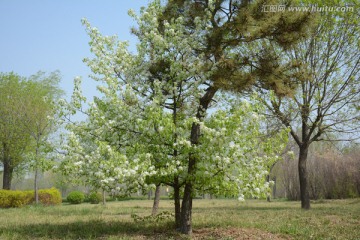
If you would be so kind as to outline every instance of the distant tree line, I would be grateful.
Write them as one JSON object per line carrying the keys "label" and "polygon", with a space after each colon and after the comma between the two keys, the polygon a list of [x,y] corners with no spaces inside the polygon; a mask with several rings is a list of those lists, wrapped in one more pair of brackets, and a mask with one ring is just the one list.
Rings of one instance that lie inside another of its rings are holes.
{"label": "distant tree line", "polygon": [[[355,145],[343,147],[328,143],[318,143],[313,145],[308,152],[310,152],[308,162],[309,197],[313,200],[322,199],[338,199],[360,197],[360,147]],[[286,198],[290,200],[300,200],[300,195],[299,180],[296,160],[289,157],[286,157],[277,163],[274,167],[271,175],[271,179],[275,180],[276,184],[273,190],[273,197],[278,198]]]}

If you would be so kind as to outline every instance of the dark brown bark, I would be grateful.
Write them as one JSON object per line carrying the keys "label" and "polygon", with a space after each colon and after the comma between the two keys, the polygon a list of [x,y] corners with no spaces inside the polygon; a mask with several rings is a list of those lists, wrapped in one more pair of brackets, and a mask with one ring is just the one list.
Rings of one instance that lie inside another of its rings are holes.
{"label": "dark brown bark", "polygon": [[192,232],[192,199],[193,187],[191,181],[189,181],[185,186],[183,199],[181,209],[181,215],[180,232],[184,234],[191,234]]}
{"label": "dark brown bark", "polygon": [[[191,153],[189,157],[188,170],[188,177],[185,184],[183,200],[182,199],[181,213],[181,217],[180,232],[184,234],[191,234],[192,232],[192,205],[193,183],[193,176],[196,170],[195,168],[196,166],[196,158],[197,157],[192,154]],[[197,123],[193,123],[191,133],[191,140],[192,144],[197,144],[199,143],[200,131],[200,125]]]}
{"label": "dark brown bark", "polygon": [[[193,178],[196,171],[196,167],[197,157],[193,154],[189,154],[188,170],[187,174],[188,174],[187,178],[185,182],[184,194],[182,202],[181,211],[181,215],[180,232],[184,234],[192,234],[192,199],[194,190],[193,185]],[[200,100],[199,105],[196,116],[199,120],[203,119],[207,109],[208,109],[209,105],[218,89],[214,87],[209,87],[204,95]],[[190,135],[192,145],[198,145],[200,137],[200,125],[197,123],[193,123],[191,131],[191,137]]]}
{"label": "dark brown bark", "polygon": [[308,188],[307,167],[308,146],[307,145],[303,145],[299,147],[299,159],[298,163],[299,179],[300,187],[301,207],[303,209],[310,209],[310,200]]}
{"label": "dark brown bark", "polygon": [[11,184],[13,172],[13,169],[10,162],[10,158],[6,157],[4,160],[3,165],[4,169],[3,170],[3,189],[8,190],[12,189],[11,188]]}
{"label": "dark brown bark", "polygon": [[176,229],[180,229],[181,217],[181,213],[180,196],[180,187],[178,177],[175,177],[174,180],[174,196],[175,214],[175,225]]}
{"label": "dark brown bark", "polygon": [[154,200],[152,210],[152,216],[155,216],[157,214],[159,206],[160,198],[160,191],[161,187],[160,186],[162,185],[158,184],[157,183],[156,187]]}
{"label": "dark brown bark", "polygon": [[[178,231],[180,229],[181,221],[181,214],[180,195],[180,190],[181,186],[179,183],[179,176],[174,176],[174,182],[173,186],[174,190],[174,195],[175,215],[175,227]],[[174,101],[173,110],[173,122],[176,127],[177,125],[177,100],[175,92],[174,94],[173,103]],[[174,148],[173,155],[176,158],[178,156],[178,152],[176,148],[175,150]],[[174,132],[174,142],[177,142],[177,139],[178,137],[176,132]]]}
{"label": "dark brown bark", "polygon": [[[194,156],[190,156],[189,158],[188,173],[188,179],[186,182],[184,190],[184,194],[182,202],[181,211],[181,217],[180,232],[184,234],[191,234],[192,232],[192,198],[193,190],[192,177],[195,171],[195,168],[196,160]],[[192,126],[197,125],[199,129],[200,127],[197,123]]]}

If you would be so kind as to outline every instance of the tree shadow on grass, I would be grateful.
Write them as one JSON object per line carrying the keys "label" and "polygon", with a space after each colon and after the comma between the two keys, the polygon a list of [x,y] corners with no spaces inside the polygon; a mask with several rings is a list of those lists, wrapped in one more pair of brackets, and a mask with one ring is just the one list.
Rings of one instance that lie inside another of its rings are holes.
{"label": "tree shadow on grass", "polygon": [[[272,206],[268,207],[256,206],[248,206],[244,205],[242,206],[214,206],[208,207],[208,211],[211,210],[219,211],[224,212],[235,212],[254,211],[268,211],[272,212],[273,211],[290,210],[297,209],[301,207],[292,207]],[[198,207],[194,207],[194,210],[197,211],[201,212],[202,210],[206,208]]]}
{"label": "tree shadow on grass", "polygon": [[153,238],[157,236],[171,236],[178,235],[173,228],[172,224],[169,222],[153,225],[149,224],[140,224],[129,222],[106,221],[100,220],[91,220],[87,221],[82,221],[65,224],[48,223],[44,224],[32,224],[21,226],[11,227],[5,228],[7,227],[0,228],[0,233],[9,233],[14,234],[22,239],[34,239],[38,238],[45,239],[103,239],[112,236],[133,237],[142,236],[146,239]]}

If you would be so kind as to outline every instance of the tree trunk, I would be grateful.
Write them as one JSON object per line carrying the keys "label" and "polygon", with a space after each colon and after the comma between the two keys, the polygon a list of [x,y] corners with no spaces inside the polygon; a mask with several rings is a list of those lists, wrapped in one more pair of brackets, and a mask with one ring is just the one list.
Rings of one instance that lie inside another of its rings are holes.
{"label": "tree trunk", "polygon": [[304,209],[310,209],[310,200],[308,188],[307,167],[306,169],[308,150],[308,145],[304,145],[299,147],[299,159],[298,164],[299,178],[300,188],[301,208]]}
{"label": "tree trunk", "polygon": [[182,202],[181,211],[181,215],[180,232],[184,234],[188,234],[188,235],[192,233],[192,197],[193,189],[191,181],[189,181],[189,182],[185,184],[184,194]]}
{"label": "tree trunk", "polygon": [[180,230],[181,226],[181,214],[180,197],[180,187],[178,181],[178,177],[175,177],[174,182],[174,196],[175,214],[175,226],[177,230]]}
{"label": "tree trunk", "polygon": [[10,158],[5,158],[3,164],[4,169],[3,170],[3,189],[8,190],[12,189],[11,188],[11,183],[13,172],[13,168],[11,167]]}
{"label": "tree trunk", "polygon": [[153,205],[152,212],[152,216],[155,216],[157,214],[159,206],[160,196],[160,191],[161,187],[160,187],[161,185],[159,184],[157,185],[156,186],[155,195]]}
{"label": "tree trunk", "polygon": [[[188,173],[187,178],[185,183],[184,194],[182,202],[181,211],[181,218],[180,231],[181,233],[190,235],[192,232],[192,204],[193,186],[192,181],[193,183],[193,177],[195,172],[196,158],[193,154],[189,153]],[[200,135],[200,125],[197,123],[193,123],[191,131],[191,140],[192,144],[198,144],[199,139]]]}
{"label": "tree trunk", "polygon": [[[192,203],[193,191],[194,191],[193,187],[194,175],[196,171],[196,165],[197,159],[194,154],[190,153],[189,156],[188,169],[187,176],[185,181],[185,185],[184,192],[181,209],[181,216],[180,231],[181,233],[190,235],[192,232]],[[204,117],[209,105],[218,89],[215,87],[209,87],[206,92],[201,98],[199,104],[196,115],[197,119],[202,120]],[[200,123],[193,123],[192,125],[190,139],[192,145],[198,145],[200,137]]]}
{"label": "tree trunk", "polygon": [[276,189],[277,191],[276,186],[277,182],[276,181],[276,176],[274,176],[274,180],[273,193],[273,198],[276,198]]}
{"label": "tree trunk", "polygon": [[35,169],[35,174],[34,187],[35,199],[35,203],[38,204],[39,202],[38,187],[38,168]]}
{"label": "tree trunk", "polygon": [[[266,177],[266,182],[270,183],[270,172]],[[271,198],[270,194],[268,195],[267,196],[267,201],[270,202],[271,202]]]}
{"label": "tree trunk", "polygon": [[[35,203],[37,204],[39,203],[38,188],[38,167],[36,166],[35,170],[34,183],[34,189],[35,199]],[[36,162],[35,164],[37,165],[38,155],[38,146],[36,149]]]}
{"label": "tree trunk", "polygon": [[151,188],[148,192],[148,200],[151,200],[152,194],[152,192]]}
{"label": "tree trunk", "polygon": [[105,190],[103,190],[102,195],[103,199],[102,200],[102,204],[105,205],[106,203],[106,194]]}
{"label": "tree trunk", "polygon": [[[193,180],[194,174],[196,170],[195,168],[196,166],[196,158],[193,154],[189,153],[188,173],[187,178],[185,183],[184,194],[182,202],[181,211],[181,217],[180,232],[184,234],[191,234],[192,232],[192,206],[193,184]],[[191,131],[191,143],[193,144],[197,144],[199,143],[200,131],[200,125],[197,123],[193,123]]]}
{"label": "tree trunk", "polygon": [[[174,195],[175,215],[175,229],[179,231],[181,227],[181,214],[180,195],[180,189],[181,187],[179,183],[179,176],[174,176],[174,181],[173,185],[174,191]],[[173,103],[174,101],[173,116],[173,120],[174,126],[177,126],[177,98],[174,96],[176,96],[174,93]],[[175,131],[173,136],[174,138],[174,142],[177,142],[178,136],[176,131]],[[173,157],[176,158],[178,154],[178,152],[176,148],[173,151]]]}

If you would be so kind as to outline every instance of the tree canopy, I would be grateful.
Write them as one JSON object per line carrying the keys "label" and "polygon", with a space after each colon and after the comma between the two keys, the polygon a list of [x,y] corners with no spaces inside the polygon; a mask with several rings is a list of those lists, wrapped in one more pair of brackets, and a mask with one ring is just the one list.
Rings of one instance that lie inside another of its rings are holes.
{"label": "tree canopy", "polygon": [[36,153],[40,151],[40,145],[44,146],[46,137],[50,134],[52,129],[50,126],[53,121],[55,99],[59,97],[62,92],[58,86],[60,79],[59,72],[54,72],[46,76],[44,72],[40,72],[28,78],[21,77],[15,73],[1,74],[0,79],[0,128],[1,158],[4,167],[3,184],[3,189],[10,189],[12,176],[14,170],[21,165],[29,164],[28,160]]}

